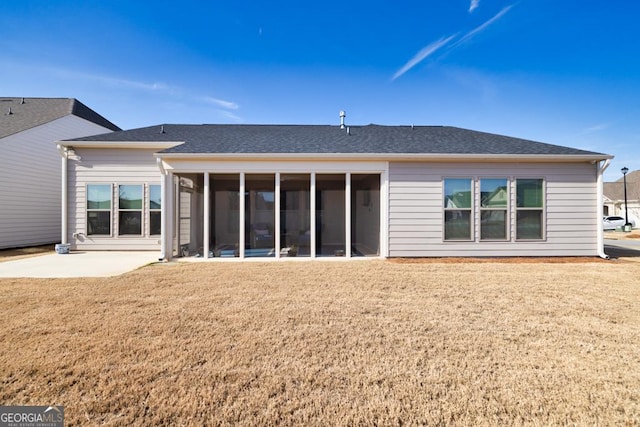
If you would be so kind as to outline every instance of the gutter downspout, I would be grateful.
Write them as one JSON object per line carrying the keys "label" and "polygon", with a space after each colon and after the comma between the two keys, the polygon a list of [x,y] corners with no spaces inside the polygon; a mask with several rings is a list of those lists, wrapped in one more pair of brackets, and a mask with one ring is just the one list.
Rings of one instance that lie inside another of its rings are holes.
{"label": "gutter downspout", "polygon": [[60,144],[57,144],[57,149],[61,156],[61,228],[61,244],[68,244],[68,182],[67,176],[68,148]]}
{"label": "gutter downspout", "polygon": [[597,164],[597,220],[597,238],[598,256],[607,260],[611,258],[604,252],[604,233],[602,223],[603,184],[603,172],[607,169],[611,162],[611,159],[606,159],[603,163],[599,162]]}

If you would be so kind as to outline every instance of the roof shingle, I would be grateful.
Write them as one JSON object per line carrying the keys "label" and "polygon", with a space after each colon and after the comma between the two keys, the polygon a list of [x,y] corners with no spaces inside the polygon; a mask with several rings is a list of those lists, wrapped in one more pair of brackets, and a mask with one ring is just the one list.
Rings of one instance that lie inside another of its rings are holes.
{"label": "roof shingle", "polygon": [[72,141],[141,142],[185,142],[163,153],[215,154],[435,154],[525,155],[581,155],[611,157],[604,154],[517,138],[446,126],[384,126],[378,125],[352,126],[342,130],[340,126],[318,125],[176,125],[166,124],[76,139]]}
{"label": "roof shingle", "polygon": [[8,98],[4,97],[0,99],[0,138],[1,138],[36,127],[68,115],[74,115],[97,124],[105,128],[115,131],[119,131],[121,129],[88,107],[77,100],[72,98]]}

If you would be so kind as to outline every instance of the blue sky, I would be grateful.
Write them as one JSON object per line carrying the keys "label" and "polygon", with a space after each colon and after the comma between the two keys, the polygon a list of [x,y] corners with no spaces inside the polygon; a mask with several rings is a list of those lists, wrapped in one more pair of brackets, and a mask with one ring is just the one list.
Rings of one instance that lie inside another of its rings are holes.
{"label": "blue sky", "polygon": [[0,2],[0,96],[75,97],[124,129],[164,123],[234,123],[339,124],[339,110],[347,110],[347,124],[382,124],[451,125],[608,153],[616,156],[604,177],[609,181],[621,178],[620,168],[640,169],[640,2],[619,0],[608,2],[541,0],[340,1],[220,1],[23,0]]}

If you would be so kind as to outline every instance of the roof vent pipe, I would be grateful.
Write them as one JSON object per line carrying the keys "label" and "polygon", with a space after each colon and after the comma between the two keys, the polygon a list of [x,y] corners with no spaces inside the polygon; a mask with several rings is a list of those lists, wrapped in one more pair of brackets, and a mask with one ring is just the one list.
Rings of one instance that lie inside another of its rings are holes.
{"label": "roof vent pipe", "polygon": [[12,111],[11,107],[9,107],[8,112],[7,111],[6,115],[11,115],[13,114]]}
{"label": "roof vent pipe", "polygon": [[160,132],[162,134],[166,133],[165,132],[164,129],[164,125],[161,125]]}
{"label": "roof vent pipe", "polygon": [[22,96],[20,104],[25,104],[25,98],[23,97]]}
{"label": "roof vent pipe", "polygon": [[341,110],[339,114],[340,116],[340,128],[343,129],[345,128],[345,122],[346,112],[343,110]]}

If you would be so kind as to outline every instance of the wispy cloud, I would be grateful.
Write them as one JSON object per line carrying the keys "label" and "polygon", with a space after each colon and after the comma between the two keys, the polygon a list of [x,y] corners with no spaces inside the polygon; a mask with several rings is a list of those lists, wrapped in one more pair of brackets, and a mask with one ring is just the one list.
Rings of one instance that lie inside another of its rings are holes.
{"label": "wispy cloud", "polygon": [[73,70],[58,68],[50,68],[49,70],[54,73],[63,78],[70,79],[75,79],[89,81],[108,86],[114,86],[145,91],[152,92],[171,92],[172,88],[167,84],[160,82],[146,82],[130,80],[101,74],[84,73]]}
{"label": "wispy cloud", "polygon": [[581,134],[583,135],[590,134],[603,131],[609,128],[611,124],[607,123],[602,123],[584,129]]}
{"label": "wispy cloud", "polygon": [[220,99],[219,99],[212,97],[206,96],[201,99],[206,103],[212,104],[226,109],[233,110],[237,110],[239,107],[237,103]]}
{"label": "wispy cloud", "polygon": [[[458,33],[451,36],[442,38],[426,46],[422,49],[400,69],[394,74],[391,80],[393,81],[397,79],[424,60],[448,44],[458,36]],[[453,44],[448,47],[449,52],[469,40],[486,29],[505,15],[514,6],[512,5],[506,6],[490,19],[467,33]],[[471,0],[469,12],[471,12],[479,6],[480,0]]]}
{"label": "wispy cloud", "polygon": [[232,120],[239,122],[243,121],[242,120],[242,118],[235,114],[227,110],[221,110],[219,109],[215,111],[220,114],[220,115]]}
{"label": "wispy cloud", "polygon": [[456,47],[464,43],[472,38],[484,30],[504,16],[514,5],[509,5],[504,8],[493,17],[481,25],[472,30],[465,35],[458,41],[457,41],[453,47]]}
{"label": "wispy cloud", "polygon": [[238,121],[242,119],[236,115],[229,112],[240,109],[238,104],[234,102],[210,96],[205,96],[197,95],[190,91],[180,87],[160,82],[150,82],[138,81],[100,74],[83,73],[78,71],[59,68],[51,68],[50,71],[65,79],[83,80],[100,85],[119,88],[123,90],[129,90],[145,92],[150,95],[154,93],[159,94],[168,99],[181,104],[203,104],[216,107],[215,111],[223,116]]}
{"label": "wispy cloud", "polygon": [[392,80],[395,80],[417,65],[428,57],[453,40],[458,34],[453,35],[445,38],[442,38],[426,46],[422,49],[401,68],[396,72],[392,78]]}

